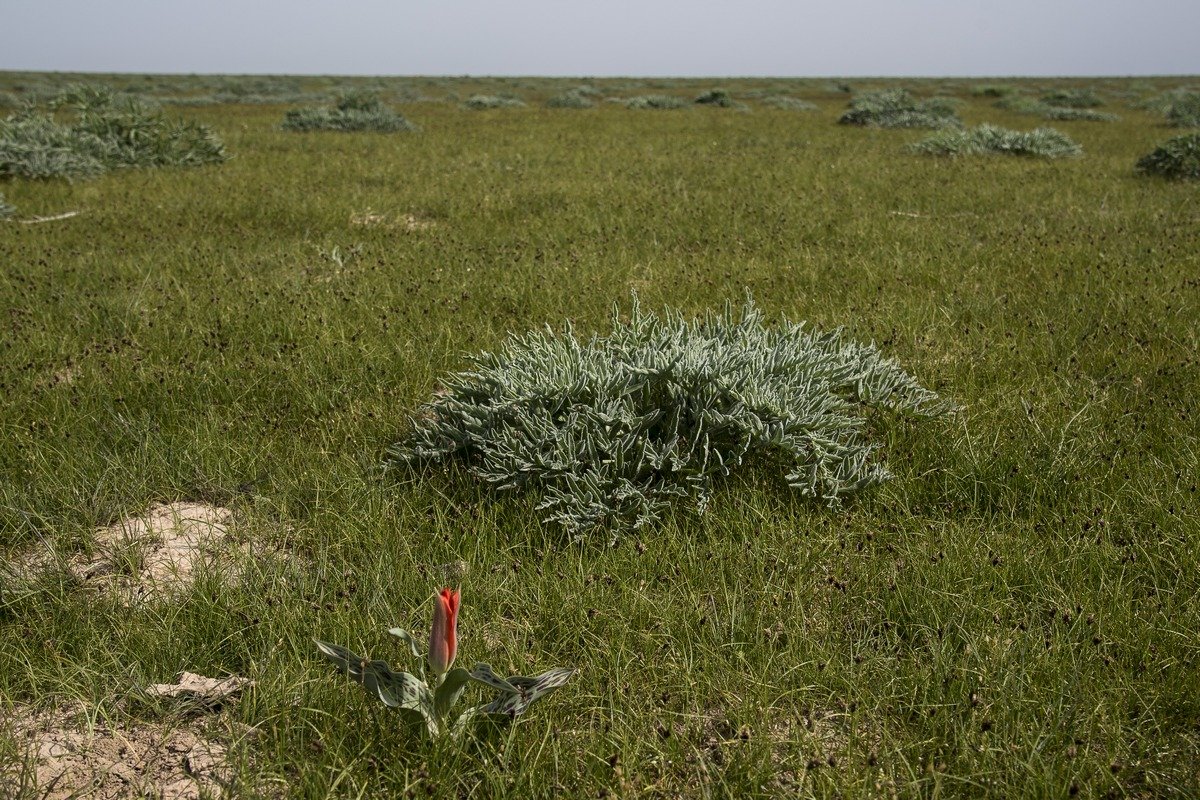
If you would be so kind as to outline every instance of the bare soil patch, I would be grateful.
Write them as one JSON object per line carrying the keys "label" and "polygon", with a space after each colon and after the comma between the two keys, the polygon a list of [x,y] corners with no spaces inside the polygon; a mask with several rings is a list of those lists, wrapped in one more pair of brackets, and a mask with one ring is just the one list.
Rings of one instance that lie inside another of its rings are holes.
{"label": "bare soil patch", "polygon": [[186,592],[202,573],[215,570],[226,580],[237,581],[240,562],[257,554],[247,543],[239,543],[233,538],[234,512],[227,508],[204,503],[182,501],[155,505],[141,513],[94,532],[94,546],[89,553],[62,555],[49,543],[15,559],[9,569],[13,582],[27,581],[58,565],[86,588],[118,595],[127,604],[170,599]]}
{"label": "bare soil patch", "polygon": [[[234,776],[229,753],[236,737],[233,723],[226,719],[174,720],[162,722],[114,721],[89,716],[83,704],[75,703],[61,709],[39,710],[17,706],[0,732],[13,739],[25,754],[25,786],[30,796],[49,800],[86,799],[91,800],[149,797],[165,800],[199,800],[203,797],[220,797]],[[20,784],[16,765],[8,765],[0,771],[0,792],[15,791]]]}

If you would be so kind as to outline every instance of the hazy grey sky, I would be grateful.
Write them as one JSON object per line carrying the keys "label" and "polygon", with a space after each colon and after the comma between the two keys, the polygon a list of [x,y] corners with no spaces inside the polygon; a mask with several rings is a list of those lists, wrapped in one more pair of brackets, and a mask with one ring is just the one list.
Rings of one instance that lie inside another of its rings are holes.
{"label": "hazy grey sky", "polygon": [[0,69],[139,72],[481,75],[780,75],[1109,75],[1200,74],[1200,0],[838,0],[824,3],[748,0],[736,4],[696,0],[609,0],[605,2],[438,0],[347,0],[338,3],[307,0],[215,0],[184,3],[171,0],[0,0]]}

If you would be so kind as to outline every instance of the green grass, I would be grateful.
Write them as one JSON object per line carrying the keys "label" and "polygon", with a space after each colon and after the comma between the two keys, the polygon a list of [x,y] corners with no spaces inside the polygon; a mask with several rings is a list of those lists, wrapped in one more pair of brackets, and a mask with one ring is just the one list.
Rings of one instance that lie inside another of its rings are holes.
{"label": "green grass", "polygon": [[[762,87],[818,104],[817,112],[634,114],[608,102],[581,116],[540,105],[576,81],[405,79],[426,95],[520,92],[529,106],[479,115],[448,101],[405,108],[422,133],[399,137],[279,132],[280,106],[229,105],[172,109],[217,131],[233,158],[221,166],[109,173],[87,183],[5,181],[4,197],[30,218],[78,209],[78,217],[35,225],[0,223],[0,420],[0,553],[9,558],[44,539],[70,552],[87,547],[92,529],[164,499],[211,500],[237,509],[240,536],[285,546],[293,562],[255,561],[237,587],[202,580],[181,603],[128,610],[51,572],[31,586],[0,585],[0,705],[80,700],[115,714],[153,713],[117,700],[183,670],[254,677],[258,686],[229,713],[263,732],[247,747],[253,776],[290,786],[291,796],[572,797],[1065,797],[1193,797],[1200,793],[1200,561],[1198,511],[1200,197],[1191,183],[1139,179],[1131,165],[1163,136],[1157,116],[1135,109],[1111,124],[1061,123],[1087,155],[1073,160],[911,158],[904,148],[927,134],[836,125],[846,101],[820,81],[721,81],[737,97]],[[752,294],[770,319],[781,313],[876,344],[923,383],[963,407],[954,418],[916,423],[877,415],[870,426],[896,479],[834,513],[791,496],[769,468],[720,483],[705,516],[680,509],[614,548],[576,544],[540,522],[534,498],[495,496],[455,472],[387,478],[377,468],[411,413],[469,353],[496,347],[508,334],[571,320],[582,334],[606,330],[609,309],[634,289],[647,307],[697,313]],[[402,663],[387,627],[425,628],[437,564],[465,560],[459,660],[523,672],[574,665],[580,672],[499,740],[457,749],[406,739],[395,718],[331,672],[311,643],[313,636]],[[620,80],[595,82],[606,95],[664,92],[693,97],[713,82]],[[1021,124],[959,82],[964,123]],[[433,221],[421,230],[350,224],[363,210]],[[49,78],[13,75],[0,89],[43,89]],[[951,82],[904,82],[921,95],[954,93]],[[0,759],[15,759],[0,722]],[[186,93],[211,90],[181,77]]]}

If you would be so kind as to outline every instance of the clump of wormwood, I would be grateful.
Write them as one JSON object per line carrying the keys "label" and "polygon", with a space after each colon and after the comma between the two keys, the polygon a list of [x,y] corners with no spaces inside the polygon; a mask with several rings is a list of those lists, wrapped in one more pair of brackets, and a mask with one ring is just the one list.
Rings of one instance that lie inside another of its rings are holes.
{"label": "clump of wormwood", "polygon": [[810,111],[819,109],[817,105],[808,101],[790,96],[779,95],[764,97],[761,101],[762,104],[783,110],[802,111]]}
{"label": "clump of wormwood", "polygon": [[341,96],[334,107],[311,107],[287,111],[281,129],[298,132],[325,131],[354,132],[403,132],[416,130],[415,126],[399,114],[384,105],[377,95],[371,92],[351,91]]}
{"label": "clump of wormwood", "polygon": [[839,330],[819,334],[785,319],[776,327],[765,327],[762,314],[748,301],[739,316],[732,308],[691,321],[669,311],[662,318],[642,310],[635,297],[628,322],[614,308],[611,333],[581,341],[568,325],[561,333],[548,329],[510,338],[498,352],[473,355],[471,368],[445,378],[444,389],[420,410],[407,437],[389,449],[387,466],[456,460],[497,490],[539,490],[546,522],[561,524],[576,540],[596,530],[608,530],[612,537],[655,521],[672,500],[685,500],[702,513],[715,481],[756,455],[785,471],[787,483],[801,495],[835,506],[845,497],[887,480],[891,473],[872,457],[876,446],[863,440],[864,411],[873,408],[924,416],[943,414],[952,409],[873,346],[846,340]]}
{"label": "clump of wormwood", "polygon": [[1007,96],[1016,92],[1017,88],[1015,86],[1004,84],[980,84],[971,87],[970,92],[972,96],[999,98]]}
{"label": "clump of wormwood", "polygon": [[956,127],[961,125],[953,103],[944,98],[933,98],[920,102],[905,89],[887,89],[859,94],[851,101],[850,108],[837,120],[841,124],[893,128],[933,128]]}
{"label": "clump of wormwood", "polygon": [[191,122],[166,119],[158,108],[136,96],[118,93],[108,87],[77,85],[68,88],[51,100],[47,108],[28,107],[0,122],[0,177],[86,179],[114,169],[130,167],[195,166],[221,162],[227,159],[223,143],[208,127]]}
{"label": "clump of wormwood", "polygon": [[12,217],[15,213],[16,209],[5,201],[4,195],[0,192],[0,219],[7,219]]}
{"label": "clump of wormwood", "polygon": [[1053,105],[1018,94],[1014,94],[1004,97],[995,103],[996,107],[1022,114],[1036,115],[1045,119],[1057,121],[1115,121],[1119,119],[1117,115],[1088,108],[1061,106]]}
{"label": "clump of wormwood", "polygon": [[586,94],[578,89],[570,89],[551,97],[546,102],[546,107],[551,108],[584,109],[593,107],[594,103]]}
{"label": "clump of wormwood", "polygon": [[526,105],[522,100],[514,96],[506,95],[487,95],[477,94],[471,96],[463,103],[464,107],[473,110],[484,110],[502,108],[513,108],[522,107]]}
{"label": "clump of wormwood", "polygon": [[1176,127],[1200,127],[1200,91],[1186,91],[1176,94],[1167,107],[1164,114],[1169,124]]}
{"label": "clump of wormwood", "polygon": [[1167,178],[1196,180],[1200,179],[1200,131],[1174,137],[1161,144],[1150,153],[1138,160],[1135,168],[1138,173],[1158,175]]}
{"label": "clump of wormwood", "polygon": [[940,131],[911,146],[914,151],[926,154],[952,156],[984,154],[1003,154],[1052,158],[1076,156],[1082,154],[1082,147],[1060,132],[1052,128],[1040,128],[1027,132],[1015,131],[984,123],[972,129]]}
{"label": "clump of wormwood", "polygon": [[724,89],[716,88],[699,94],[694,100],[694,104],[724,108],[731,108],[746,109],[745,105],[734,100],[728,91]]}
{"label": "clump of wormwood", "polygon": [[670,110],[686,108],[691,105],[688,101],[680,97],[662,94],[632,96],[623,102],[628,109],[640,110],[644,109],[657,110]]}
{"label": "clump of wormwood", "polygon": [[1056,89],[1043,94],[1041,100],[1047,105],[1060,108],[1074,108],[1078,109],[1099,107],[1104,104],[1102,100],[1093,89],[1082,88],[1084,89]]}

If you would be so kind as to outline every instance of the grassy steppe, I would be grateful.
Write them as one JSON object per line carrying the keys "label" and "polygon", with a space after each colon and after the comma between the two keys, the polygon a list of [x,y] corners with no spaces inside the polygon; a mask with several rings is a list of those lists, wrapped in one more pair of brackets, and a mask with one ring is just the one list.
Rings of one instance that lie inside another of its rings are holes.
{"label": "grassy steppe", "polygon": [[[232,712],[258,729],[236,797],[287,785],[292,796],[851,797],[1193,797],[1200,794],[1200,456],[1200,196],[1196,186],[1134,176],[1134,161],[1171,133],[1151,113],[1121,108],[1120,122],[1053,122],[1085,149],[1082,159],[926,158],[904,150],[927,133],[836,126],[845,97],[811,90],[819,111],[698,109],[636,112],[608,102],[586,110],[526,108],[471,111],[443,102],[404,106],[419,134],[290,134],[277,129],[285,107],[229,105],[178,110],[220,133],[234,159],[218,168],[117,172],[86,183],[5,183],[3,193],[23,216],[82,210],[74,219],[30,225],[0,222],[0,558],[49,539],[67,552],[88,548],[92,530],[164,499],[208,500],[235,508],[241,537],[283,545],[294,560],[255,563],[238,586],[203,580],[182,602],[127,609],[52,572],[30,588],[0,586],[0,708],[78,698],[112,716],[159,713],[122,697],[182,671],[250,676],[259,684]],[[705,517],[680,513],[610,549],[601,538],[579,546],[539,524],[533,498],[494,497],[451,475],[382,476],[378,462],[443,374],[512,333],[569,319],[581,330],[605,330],[611,306],[636,290],[645,304],[699,312],[751,293],[762,308],[871,340],[963,410],[950,420],[873,420],[895,480],[837,513],[791,499],[777,475],[752,472],[727,481]],[[460,750],[412,740],[316,657],[313,636],[403,664],[387,627],[425,628],[438,564],[465,560],[460,660],[529,671],[570,664],[581,671],[499,741]],[[1039,124],[964,91],[963,121],[1027,130]],[[429,226],[350,224],[368,208],[394,221],[408,213]]]}

